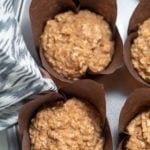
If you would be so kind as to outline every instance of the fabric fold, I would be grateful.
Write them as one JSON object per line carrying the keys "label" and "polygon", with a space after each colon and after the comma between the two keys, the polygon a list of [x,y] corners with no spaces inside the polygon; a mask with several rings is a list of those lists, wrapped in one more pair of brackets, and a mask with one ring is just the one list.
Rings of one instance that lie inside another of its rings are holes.
{"label": "fabric fold", "polygon": [[31,96],[31,95],[35,95],[41,93],[45,91],[56,91],[56,87],[53,81],[50,79],[43,78],[39,68],[30,54],[26,46],[17,21],[15,18],[15,16],[13,8],[13,1],[11,0],[3,0],[1,1],[0,2],[0,130],[4,129],[13,124],[17,122],[17,118],[18,112],[20,108],[25,101],[24,99],[25,99]]}

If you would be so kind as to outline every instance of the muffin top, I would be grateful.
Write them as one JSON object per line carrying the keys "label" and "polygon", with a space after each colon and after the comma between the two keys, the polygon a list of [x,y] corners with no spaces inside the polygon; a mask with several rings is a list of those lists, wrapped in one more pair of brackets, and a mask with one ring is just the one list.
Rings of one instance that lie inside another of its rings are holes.
{"label": "muffin top", "polygon": [[150,110],[146,112],[144,112],[142,113],[137,116],[131,121],[127,127],[127,131],[130,136],[129,135],[129,139],[126,144],[126,150],[149,150],[150,148]]}
{"label": "muffin top", "polygon": [[132,63],[134,67],[137,71],[138,73],[145,81],[150,82],[150,18],[148,19],[141,25],[140,26],[138,32],[138,37],[135,39],[133,45],[132,43],[131,51],[132,59]]}
{"label": "muffin top", "polygon": [[64,77],[68,79],[77,79],[81,77],[85,74],[87,70],[89,70],[95,73],[103,71],[109,64],[112,58],[114,47],[114,43],[112,40],[112,33],[108,24],[103,17],[87,10],[82,10],[77,13],[70,11],[56,15],[54,19],[47,21],[43,34],[41,36],[41,45],[43,49],[45,58],[53,69],[58,73]]}
{"label": "muffin top", "polygon": [[102,134],[101,124],[99,112],[95,109],[95,107],[86,102],[79,100],[76,98],[71,98],[65,102],[63,101],[57,102],[56,105],[52,106],[48,106],[48,105],[42,107],[33,118],[30,125],[29,130],[30,137],[31,141],[31,150],[101,150],[103,149],[104,141]]}

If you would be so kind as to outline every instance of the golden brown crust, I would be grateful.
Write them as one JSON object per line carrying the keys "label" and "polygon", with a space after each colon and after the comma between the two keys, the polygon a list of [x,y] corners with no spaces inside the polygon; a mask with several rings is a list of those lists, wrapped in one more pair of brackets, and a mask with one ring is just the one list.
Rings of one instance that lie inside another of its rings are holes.
{"label": "golden brown crust", "polygon": [[71,98],[73,99],[70,99],[65,102],[58,102],[55,106],[51,107],[45,107],[41,109],[40,110],[32,120],[31,123],[29,130],[31,142],[31,149],[34,150],[45,150],[43,149],[50,150],[75,150],[79,149],[90,150],[101,150],[103,149],[104,141],[103,137],[101,135],[102,131],[100,127],[101,125],[99,114],[93,107],[93,106],[88,103],[83,102],[75,98]]}
{"label": "golden brown crust", "polygon": [[60,14],[56,15],[54,20],[48,20],[43,33],[41,37],[41,43],[44,50],[44,54],[46,58],[49,63],[57,73],[61,74],[65,77],[69,79],[74,79],[82,77],[88,69],[95,73],[102,71],[106,68],[111,61],[113,53],[114,47],[114,43],[112,40],[112,34],[109,26],[107,22],[103,18],[103,17],[87,10],[81,10],[78,14],[74,14],[74,13],[70,11]]}
{"label": "golden brown crust", "polygon": [[132,63],[134,67],[137,71],[140,76],[146,81],[150,82],[150,27],[149,29],[150,25],[150,18],[144,22],[140,27],[138,33],[138,37],[135,39],[133,45],[132,43],[131,51],[132,59]]}

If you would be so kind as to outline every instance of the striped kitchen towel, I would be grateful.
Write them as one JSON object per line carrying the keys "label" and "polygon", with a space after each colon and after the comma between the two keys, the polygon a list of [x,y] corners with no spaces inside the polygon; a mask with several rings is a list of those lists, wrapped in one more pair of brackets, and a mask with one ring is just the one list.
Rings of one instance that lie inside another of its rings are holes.
{"label": "striped kitchen towel", "polygon": [[13,9],[13,0],[0,0],[0,130],[3,130],[17,122],[18,114],[18,112],[21,106],[25,103],[24,99],[32,95],[43,92],[44,91],[56,91],[56,87],[52,80],[43,78],[40,72],[38,67],[29,52],[25,44],[21,33],[19,29],[17,21],[16,21]]}

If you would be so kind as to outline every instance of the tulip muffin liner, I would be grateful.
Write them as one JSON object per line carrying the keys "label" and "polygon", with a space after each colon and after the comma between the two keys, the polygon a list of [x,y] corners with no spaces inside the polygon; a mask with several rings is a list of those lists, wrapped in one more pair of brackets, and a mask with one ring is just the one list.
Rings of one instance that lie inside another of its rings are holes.
{"label": "tulip muffin liner", "polygon": [[123,66],[123,45],[117,28],[115,24],[116,23],[117,11],[116,0],[74,0],[76,1],[70,0],[32,0],[32,2],[30,8],[30,13],[31,23],[33,35],[34,42],[38,53],[40,56],[43,67],[48,71],[53,79],[57,85],[57,86],[61,87],[73,82],[75,81],[71,80],[70,80],[66,78],[54,71],[50,64],[48,63],[43,54],[43,49],[41,48],[40,41],[40,37],[43,32],[44,28],[45,25],[47,20],[52,19],[58,14],[69,10],[76,12],[83,9],[87,9],[92,11],[103,16],[105,20],[109,23],[112,33],[113,39],[115,43],[114,48],[114,53],[112,59],[110,63],[106,68],[106,69],[98,73],[94,73],[88,70],[83,78],[91,78],[88,76],[99,75],[105,75],[114,73],[115,71]]}
{"label": "tulip muffin liner", "polygon": [[150,87],[150,83],[146,82],[145,80],[141,78],[135,68],[133,67],[132,63],[131,59],[132,61],[131,54],[131,47],[133,43],[133,40],[138,36],[138,32],[137,34],[140,25],[146,20],[150,17],[150,1],[148,0],[141,0],[139,4],[136,8],[130,20],[130,21],[128,29],[128,33],[127,40],[126,40],[123,52],[124,60],[126,67],[127,65],[128,70],[133,77],[139,82],[146,86]]}
{"label": "tulip muffin liner", "polygon": [[139,114],[150,109],[150,89],[148,88],[141,88],[136,90],[128,97],[128,98],[123,107],[120,114],[119,123],[119,130],[118,128],[119,135],[118,150],[123,150],[125,149],[125,145],[129,137],[130,137],[126,130],[126,128],[132,119],[133,119]]}
{"label": "tulip muffin liner", "polygon": [[46,104],[51,104],[53,105],[58,101],[66,100],[70,98],[74,97],[87,101],[94,106],[97,111],[99,112],[101,121],[102,136],[104,139],[104,150],[112,150],[112,138],[110,130],[108,120],[107,122],[106,111],[105,92],[103,86],[99,84],[94,81],[86,79],[87,80],[77,81],[59,90],[59,93],[48,93],[44,95],[40,95],[36,98],[28,103],[24,105],[19,114],[19,122],[18,120],[19,126],[19,131],[21,142],[22,150],[30,150],[30,143],[29,132],[28,132],[31,119],[36,113],[40,107]]}

